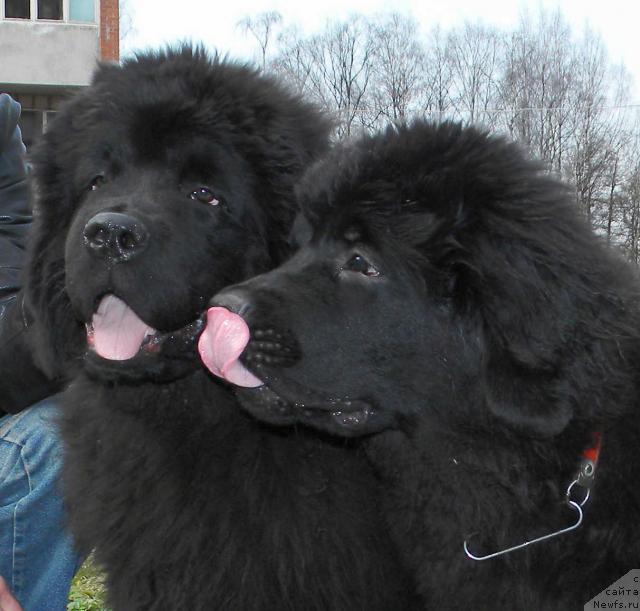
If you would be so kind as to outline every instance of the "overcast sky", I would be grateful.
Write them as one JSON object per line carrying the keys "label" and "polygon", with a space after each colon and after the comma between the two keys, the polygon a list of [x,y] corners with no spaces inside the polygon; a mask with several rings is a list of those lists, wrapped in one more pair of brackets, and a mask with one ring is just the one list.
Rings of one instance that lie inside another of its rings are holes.
{"label": "overcast sky", "polygon": [[183,0],[167,3],[156,0],[125,0],[126,11],[130,14],[134,30],[125,40],[123,54],[135,49],[188,39],[201,42],[236,57],[249,58],[256,45],[235,26],[243,17],[273,10],[279,11],[283,18],[283,26],[297,24],[307,33],[321,30],[328,19],[347,18],[351,13],[374,14],[392,10],[411,15],[416,18],[426,32],[437,23],[446,28],[463,22],[481,20],[487,24],[508,28],[516,25],[519,15],[526,10],[534,14],[542,7],[549,9],[560,8],[576,33],[582,30],[586,24],[601,34],[613,62],[623,61],[634,76],[636,83],[636,92],[640,91],[640,2],[636,0],[484,0],[397,0],[393,2],[380,0]]}

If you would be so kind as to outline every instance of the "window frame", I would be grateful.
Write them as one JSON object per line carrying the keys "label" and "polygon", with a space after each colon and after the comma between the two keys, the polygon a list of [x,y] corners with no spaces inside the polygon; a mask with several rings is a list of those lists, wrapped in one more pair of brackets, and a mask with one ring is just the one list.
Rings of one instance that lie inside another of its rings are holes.
{"label": "window frame", "polygon": [[9,17],[5,17],[6,9],[6,0],[2,0],[0,3],[0,19],[5,19],[18,22],[25,21],[29,21],[33,20],[33,0],[29,0],[30,18]]}
{"label": "window frame", "polygon": [[38,0],[29,0],[30,14],[30,18],[14,18],[5,16],[5,0],[0,0],[0,20],[7,20],[15,22],[27,22],[60,23],[74,24],[92,26],[97,26],[100,22],[100,0],[93,0],[94,8],[94,20],[90,22],[88,21],[78,21],[70,19],[70,0],[62,0],[62,19],[58,20],[46,19],[38,19],[37,11],[38,5]]}
{"label": "window frame", "polygon": [[35,4],[35,13],[32,10],[32,14],[35,14],[35,19],[36,21],[59,22],[64,22],[66,13],[65,10],[65,5],[70,0],[62,0],[61,5],[61,19],[41,19],[38,14],[38,8],[39,0],[35,0],[35,2],[32,0],[31,1],[32,8]]}
{"label": "window frame", "polygon": [[70,15],[70,4],[71,0],[63,0],[63,14],[65,18],[65,23],[71,23],[75,24],[86,25],[99,24],[99,14],[100,4],[99,0],[93,0],[94,8],[94,20],[90,22],[84,21],[71,20]]}

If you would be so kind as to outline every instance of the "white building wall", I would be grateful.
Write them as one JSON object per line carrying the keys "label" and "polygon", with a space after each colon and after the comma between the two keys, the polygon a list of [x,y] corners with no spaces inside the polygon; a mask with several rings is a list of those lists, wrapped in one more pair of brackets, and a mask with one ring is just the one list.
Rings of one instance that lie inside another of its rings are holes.
{"label": "white building wall", "polygon": [[99,54],[99,28],[97,24],[78,24],[59,22],[27,20],[1,20],[0,25],[0,88],[4,85],[19,85],[52,87],[83,86],[88,84]]}

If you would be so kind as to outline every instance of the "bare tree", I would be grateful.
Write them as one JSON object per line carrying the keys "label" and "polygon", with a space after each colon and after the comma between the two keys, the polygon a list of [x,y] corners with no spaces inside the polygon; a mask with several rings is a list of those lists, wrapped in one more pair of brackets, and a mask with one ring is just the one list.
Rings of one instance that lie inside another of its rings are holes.
{"label": "bare tree", "polygon": [[480,123],[492,128],[496,118],[495,110],[498,102],[498,88],[500,45],[501,38],[496,30],[480,24],[467,23],[462,28],[451,30],[448,41],[456,92],[454,99],[457,110],[463,120],[473,123]]}
{"label": "bare tree", "polygon": [[631,168],[630,172],[623,186],[620,199],[621,200],[620,213],[620,224],[622,228],[620,235],[620,240],[627,255],[630,260],[636,263],[640,263],[640,164],[637,160],[639,157],[640,149],[637,138],[630,152],[635,152],[636,154],[632,156],[636,161]]}
{"label": "bare tree", "polygon": [[278,37],[280,51],[274,59],[268,65],[269,70],[277,74],[286,81],[302,95],[313,96],[311,78],[311,73],[313,69],[314,57],[310,50],[310,42],[304,38],[296,26],[290,26],[282,31]]}
{"label": "bare tree", "polygon": [[274,28],[282,22],[282,15],[276,11],[268,11],[260,14],[254,17],[247,16],[240,20],[236,25],[246,34],[250,34],[256,41],[259,47],[261,68],[265,71],[267,63],[267,54],[268,48],[273,36]]}
{"label": "bare tree", "polygon": [[[577,39],[561,13],[540,11],[534,19],[524,14],[515,30],[504,32],[471,22],[447,31],[436,26],[421,40],[414,20],[394,14],[367,20],[359,15],[343,22],[329,22],[323,31],[309,37],[290,27],[278,36],[279,51],[268,66],[309,97],[334,114],[338,122],[337,138],[347,137],[356,129],[375,129],[391,121],[403,121],[420,114],[436,120],[455,118],[505,132],[528,146],[534,155],[547,161],[549,170],[562,175],[575,185],[576,202],[594,227],[612,242],[622,244],[632,259],[637,260],[640,247],[640,166],[634,163],[638,159],[639,117],[631,114],[630,77],[622,67],[612,67],[600,38],[588,29]],[[267,35],[263,56],[266,64]]]}
{"label": "bare tree", "polygon": [[563,153],[570,135],[568,119],[574,109],[571,98],[574,67],[574,55],[569,27],[559,12],[548,14],[541,12],[536,23],[532,22],[527,15],[523,16],[517,29],[505,38],[503,60],[504,64],[501,82],[501,102],[504,109],[503,122],[504,128],[515,138],[528,145],[535,154],[547,160],[551,169],[560,172],[563,164]]}
{"label": "bare tree", "polygon": [[138,32],[133,25],[133,9],[130,0],[119,0],[119,35],[120,45],[122,45]]}
{"label": "bare tree", "polygon": [[356,126],[365,127],[371,125],[372,119],[369,114],[374,106],[367,100],[372,73],[373,47],[369,31],[369,24],[361,17],[355,16],[343,23],[328,23],[324,31],[301,41],[289,37],[286,46],[272,64],[273,68],[291,81],[299,90],[304,91],[323,107],[334,114],[338,122],[337,137],[341,138],[350,135]]}
{"label": "bare tree", "polygon": [[417,38],[417,24],[414,20],[396,13],[394,13],[374,22],[370,29],[372,48],[372,93],[371,100],[376,110],[370,114],[374,117],[378,114],[388,120],[396,121],[405,119],[419,110],[417,103],[420,91],[424,86],[425,58],[423,49]]}
{"label": "bare tree", "polygon": [[625,230],[622,213],[624,205],[624,188],[631,180],[635,173],[637,156],[636,134],[633,127],[638,124],[634,119],[631,108],[631,78],[624,66],[615,66],[609,72],[609,80],[611,87],[609,97],[610,108],[605,111],[603,117],[608,125],[606,136],[606,144],[609,150],[607,166],[603,175],[604,193],[599,205],[602,209],[602,225],[609,242],[624,243],[622,237]]}
{"label": "bare tree", "polygon": [[421,104],[422,111],[429,119],[442,121],[451,112],[454,103],[453,96],[454,83],[453,60],[449,37],[444,33],[439,26],[435,26],[430,32],[426,41],[424,68],[424,86],[418,94]]}
{"label": "bare tree", "polygon": [[612,164],[618,164],[621,134],[620,130],[621,126],[616,120],[615,114],[606,109],[617,104],[610,93],[614,85],[612,75],[601,39],[587,28],[580,45],[576,46],[575,81],[575,107],[572,119],[574,123],[574,145],[570,159],[572,175],[575,182],[577,203],[582,208],[590,222],[595,226],[602,226],[602,212],[600,204],[607,190]]}
{"label": "bare tree", "polygon": [[371,105],[367,104],[366,96],[368,92],[372,71],[372,63],[373,47],[366,22],[361,17],[353,17],[347,22],[330,27],[326,31],[318,40],[313,50],[316,60],[315,82],[317,90],[325,91],[338,113],[342,126],[339,130],[339,136],[348,136],[352,133],[354,124],[366,125],[371,123],[372,117],[365,114],[368,108],[371,113]]}

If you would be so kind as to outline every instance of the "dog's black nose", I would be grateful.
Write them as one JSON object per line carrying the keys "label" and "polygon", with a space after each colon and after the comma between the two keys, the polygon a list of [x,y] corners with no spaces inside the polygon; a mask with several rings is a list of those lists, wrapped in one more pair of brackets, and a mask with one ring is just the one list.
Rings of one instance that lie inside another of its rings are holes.
{"label": "dog's black nose", "polygon": [[251,300],[248,291],[239,286],[225,289],[219,293],[212,299],[211,304],[213,306],[223,307],[240,316],[244,316],[250,308]]}
{"label": "dog's black nose", "polygon": [[119,213],[103,212],[92,217],[86,225],[83,232],[86,246],[94,255],[116,262],[127,262],[139,254],[146,248],[149,235],[143,223],[139,220],[131,216]]}

